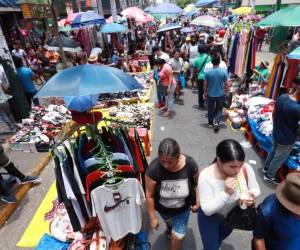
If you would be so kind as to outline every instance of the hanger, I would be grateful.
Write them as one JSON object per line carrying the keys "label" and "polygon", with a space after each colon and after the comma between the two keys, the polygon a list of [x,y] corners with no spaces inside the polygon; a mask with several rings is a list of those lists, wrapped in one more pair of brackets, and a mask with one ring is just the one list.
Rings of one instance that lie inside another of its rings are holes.
{"label": "hanger", "polygon": [[104,182],[105,187],[115,189],[117,188],[124,183],[125,179],[122,177],[120,177],[116,176],[118,177],[113,177]]}

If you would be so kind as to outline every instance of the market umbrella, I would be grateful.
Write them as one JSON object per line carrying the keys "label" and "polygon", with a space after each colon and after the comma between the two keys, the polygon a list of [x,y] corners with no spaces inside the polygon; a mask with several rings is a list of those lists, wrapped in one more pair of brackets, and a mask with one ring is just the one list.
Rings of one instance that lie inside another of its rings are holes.
{"label": "market umbrella", "polygon": [[66,107],[70,110],[74,110],[80,112],[85,112],[97,105],[96,104],[99,96],[100,95],[91,95],[87,96],[68,96],[64,97],[64,102]]}
{"label": "market umbrella", "polygon": [[[72,39],[64,35],[60,35],[62,43],[63,49],[65,51],[71,52],[75,53],[81,51],[81,48],[79,43]],[[57,38],[56,37],[52,37],[54,38],[49,39],[47,43],[45,44],[44,48],[49,51],[59,51],[59,47]]]}
{"label": "market umbrella", "polygon": [[232,12],[235,14],[240,15],[246,15],[251,13],[252,12],[252,8],[250,7],[240,7],[236,9],[235,8]]}
{"label": "market umbrella", "polygon": [[192,28],[188,27],[185,27],[180,30],[182,33],[192,33],[194,30]]}
{"label": "market umbrella", "polygon": [[191,24],[193,25],[209,27],[214,28],[223,28],[224,26],[220,20],[212,16],[208,16],[208,15],[206,16],[200,16],[193,20],[192,20]]}
{"label": "market umbrella", "polygon": [[293,59],[300,60],[300,46],[295,49],[289,54],[288,55],[288,59]]}
{"label": "market umbrella", "polygon": [[193,10],[185,14],[185,16],[191,17],[199,12],[197,10]]}
{"label": "market umbrella", "polygon": [[65,69],[61,71],[56,74],[40,89],[35,98],[46,97],[53,97],[76,96],[85,96],[98,94],[105,93],[114,93],[121,92],[130,91],[138,89],[143,89],[143,87],[136,79],[131,76],[127,75],[124,71],[111,67],[100,65],[85,64]]}
{"label": "market umbrella", "polygon": [[184,10],[175,4],[169,3],[163,3],[159,5],[152,9],[150,13],[157,14],[174,14],[178,15],[182,13],[183,11]]}
{"label": "market umbrella", "polygon": [[74,28],[77,28],[92,25],[100,24],[105,24],[105,18],[96,13],[92,11],[88,11],[86,12],[85,12],[78,14],[72,22],[71,26]]}
{"label": "market umbrella", "polygon": [[220,1],[217,0],[198,0],[195,5],[197,7],[201,7],[217,3]]}
{"label": "market umbrella", "polygon": [[135,19],[135,21],[140,22],[146,22],[146,14],[143,10],[136,7],[130,7],[126,9],[124,9],[121,13],[122,15],[127,17],[130,18]]}
{"label": "market umbrella", "polygon": [[115,23],[108,23],[110,24],[106,24],[101,27],[100,32],[103,33],[118,33],[125,32],[127,29],[123,25]]}
{"label": "market umbrella", "polygon": [[[117,15],[117,23],[121,23],[126,22],[126,17],[123,17],[119,15]],[[113,18],[111,15],[110,17],[106,19],[106,24],[113,23]]]}
{"label": "market umbrella", "polygon": [[178,29],[182,28],[182,26],[176,23],[170,23],[163,25],[157,32],[157,33],[162,32],[170,31],[171,30]]}
{"label": "market umbrella", "polygon": [[282,9],[268,16],[257,24],[257,26],[273,27],[280,26],[300,26],[300,5],[296,5],[294,6],[290,6]]}

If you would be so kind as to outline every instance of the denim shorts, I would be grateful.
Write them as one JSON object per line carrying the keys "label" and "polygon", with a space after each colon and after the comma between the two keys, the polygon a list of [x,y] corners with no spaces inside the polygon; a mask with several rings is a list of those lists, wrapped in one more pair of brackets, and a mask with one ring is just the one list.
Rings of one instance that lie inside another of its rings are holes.
{"label": "denim shorts", "polygon": [[183,239],[186,234],[187,230],[188,222],[190,213],[190,209],[188,209],[183,212],[179,214],[172,215],[164,214],[160,214],[161,216],[164,220],[166,224],[172,228],[172,234],[176,236],[179,239]]}

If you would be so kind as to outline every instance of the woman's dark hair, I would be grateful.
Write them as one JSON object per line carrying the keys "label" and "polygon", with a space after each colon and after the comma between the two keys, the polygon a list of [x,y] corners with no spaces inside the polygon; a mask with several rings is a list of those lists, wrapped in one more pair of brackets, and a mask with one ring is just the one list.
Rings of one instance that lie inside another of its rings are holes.
{"label": "woman's dark hair", "polygon": [[161,58],[157,58],[155,61],[155,65],[163,65],[167,62],[165,60]]}
{"label": "woman's dark hair", "polygon": [[224,140],[217,145],[216,152],[216,157],[214,161],[215,162],[217,161],[217,157],[223,163],[225,163],[233,161],[239,161],[243,162],[245,159],[245,153],[240,143],[235,140],[231,139],[226,139],[228,140]]}
{"label": "woman's dark hair", "polygon": [[179,53],[180,53],[180,49],[176,48],[173,50],[174,54],[178,52]]}
{"label": "woman's dark hair", "polygon": [[171,138],[166,138],[162,140],[159,145],[158,152],[159,157],[163,156],[168,156],[176,158],[179,158],[180,154],[181,154],[180,149],[180,147],[176,140],[175,140]]}
{"label": "woman's dark hair", "polygon": [[14,63],[17,69],[18,68],[19,68],[23,66],[23,63],[21,58],[16,56],[11,57],[13,58]]}

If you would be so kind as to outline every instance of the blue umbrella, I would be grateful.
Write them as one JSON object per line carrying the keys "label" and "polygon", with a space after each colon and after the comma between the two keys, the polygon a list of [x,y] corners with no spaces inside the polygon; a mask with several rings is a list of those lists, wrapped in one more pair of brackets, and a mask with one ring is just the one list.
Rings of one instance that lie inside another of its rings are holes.
{"label": "blue umbrella", "polygon": [[64,97],[65,106],[70,110],[74,110],[80,112],[85,112],[87,111],[96,105],[99,95],[91,95],[89,96],[68,96]]}
{"label": "blue umbrella", "polygon": [[39,91],[36,96],[36,98],[43,97],[53,97],[76,96],[85,96],[104,93],[113,93],[129,91],[139,89],[143,89],[143,86],[134,78],[128,75],[123,71],[112,67],[97,65],[86,64],[74,67],[68,68],[54,75]]}
{"label": "blue umbrella", "polygon": [[103,33],[117,33],[124,32],[126,31],[126,27],[123,26],[123,25],[115,23],[108,23],[110,24],[106,24],[101,27],[100,32]]}
{"label": "blue umbrella", "polygon": [[293,59],[300,60],[300,46],[295,49],[289,54],[288,55],[288,59]]}
{"label": "blue umbrella", "polygon": [[194,30],[192,28],[188,27],[185,27],[180,30],[182,33],[192,33]]}
{"label": "blue umbrella", "polygon": [[174,23],[169,23],[164,25],[156,32],[160,33],[158,32],[164,32],[176,29],[178,29],[182,28],[182,26],[178,24]]}
{"label": "blue umbrella", "polygon": [[152,9],[151,9],[150,13],[159,14],[178,14],[178,15],[182,13],[183,11],[184,10],[175,4],[167,3],[163,3],[159,5]]}
{"label": "blue umbrella", "polygon": [[195,5],[197,7],[201,7],[217,3],[220,1],[217,0],[198,0]]}
{"label": "blue umbrella", "polygon": [[77,28],[85,26],[100,24],[105,24],[105,18],[96,13],[95,13],[91,11],[87,11],[87,12],[80,13],[72,22],[71,26],[73,27],[71,28]]}

